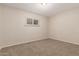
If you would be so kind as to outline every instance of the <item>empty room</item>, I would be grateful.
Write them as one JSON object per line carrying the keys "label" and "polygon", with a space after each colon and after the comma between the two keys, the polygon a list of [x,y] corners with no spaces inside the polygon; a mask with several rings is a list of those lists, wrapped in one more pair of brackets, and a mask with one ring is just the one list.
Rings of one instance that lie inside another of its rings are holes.
{"label": "empty room", "polygon": [[0,56],[79,56],[79,3],[0,3]]}

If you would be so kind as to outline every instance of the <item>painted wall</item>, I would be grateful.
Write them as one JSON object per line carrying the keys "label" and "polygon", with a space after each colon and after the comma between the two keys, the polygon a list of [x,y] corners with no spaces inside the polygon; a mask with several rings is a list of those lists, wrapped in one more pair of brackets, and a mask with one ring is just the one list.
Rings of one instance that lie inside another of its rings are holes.
{"label": "painted wall", "polygon": [[75,8],[75,9],[65,11],[54,16],[50,18],[49,23],[50,21],[49,26],[50,26],[49,29],[50,27],[49,32],[49,37],[53,39],[59,40],[72,43],[77,44],[79,44],[79,8]]}
{"label": "painted wall", "polygon": [[[2,16],[2,7],[0,5],[0,39],[3,39],[2,34],[3,36],[2,26],[3,28],[3,24],[2,21],[3,23]],[[2,42],[1,40],[0,43]]]}
{"label": "painted wall", "polygon": [[[13,45],[29,42],[43,39],[50,38],[58,40],[72,43],[77,44],[79,44],[79,8],[77,8],[70,10],[65,11],[56,15],[52,17],[50,17],[49,21],[47,17],[46,19],[46,17],[35,14],[19,9],[5,6],[0,6],[0,48],[5,47],[12,45]],[[40,25],[40,27],[36,27],[28,26],[24,27],[24,26],[26,22],[26,18],[28,17],[35,18],[39,19]]]}
{"label": "painted wall", "polygon": [[[0,6],[0,29],[1,27],[0,32],[0,48],[8,46],[13,45],[24,43],[38,40],[45,39],[47,38],[47,18],[39,15],[27,12],[26,11],[15,8],[13,8],[5,6]],[[40,27],[36,27],[28,26],[24,27],[24,26],[26,23],[26,18],[28,17],[40,19],[39,20]],[[2,16],[2,20],[1,18]]]}

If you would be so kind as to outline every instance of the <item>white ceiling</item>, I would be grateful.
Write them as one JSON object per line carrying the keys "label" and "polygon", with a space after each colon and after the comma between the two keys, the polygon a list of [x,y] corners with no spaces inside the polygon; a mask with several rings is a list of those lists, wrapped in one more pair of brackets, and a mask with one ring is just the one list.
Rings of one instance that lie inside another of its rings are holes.
{"label": "white ceiling", "polygon": [[78,7],[76,8],[79,8],[79,3],[48,3],[45,5],[40,4],[42,3],[5,3],[0,5],[5,5],[14,7],[23,9],[27,11],[28,11],[39,14],[45,16],[52,16],[58,13],[68,9],[74,8]]}

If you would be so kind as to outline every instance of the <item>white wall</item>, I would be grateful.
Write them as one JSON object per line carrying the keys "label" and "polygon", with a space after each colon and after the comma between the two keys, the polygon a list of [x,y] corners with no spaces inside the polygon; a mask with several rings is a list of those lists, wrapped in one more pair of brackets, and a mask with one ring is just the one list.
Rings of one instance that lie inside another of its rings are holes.
{"label": "white wall", "polygon": [[59,40],[72,43],[77,44],[79,44],[79,8],[75,8],[75,9],[65,11],[56,15],[53,17],[51,17],[49,21],[51,22],[49,24],[50,28],[49,26],[50,30],[48,31],[50,31],[49,33],[49,37],[53,39]]}
{"label": "white wall", "polygon": [[[2,7],[0,5],[0,39],[3,39],[2,34],[2,26],[3,28],[2,23]],[[0,42],[1,44],[1,40]]]}
{"label": "white wall", "polygon": [[[24,43],[38,40],[45,39],[47,38],[47,18],[39,15],[27,12],[23,10],[18,9],[5,6],[0,6],[0,29],[1,27],[0,32],[0,48],[8,46],[13,45]],[[28,26],[24,27],[24,26],[26,22],[26,18],[29,17],[40,19],[39,20],[40,24],[39,22],[40,26],[41,27],[33,27],[29,26],[31,27]],[[1,13],[2,11],[2,15]],[[2,20],[1,18],[2,16]],[[1,30],[2,28],[2,32]]]}
{"label": "white wall", "polygon": [[[72,43],[77,44],[79,44],[79,8],[77,8],[70,10],[65,11],[56,15],[52,17],[48,20],[48,18],[35,14],[22,10],[15,8],[4,6],[0,6],[0,48],[5,47],[12,45],[21,44],[21,43],[25,43],[38,40],[45,39],[49,37],[50,38],[58,40]],[[26,23],[25,21],[27,17],[38,18],[40,22],[40,27],[32,27],[30,26],[31,27],[28,26],[24,27],[25,23]]]}

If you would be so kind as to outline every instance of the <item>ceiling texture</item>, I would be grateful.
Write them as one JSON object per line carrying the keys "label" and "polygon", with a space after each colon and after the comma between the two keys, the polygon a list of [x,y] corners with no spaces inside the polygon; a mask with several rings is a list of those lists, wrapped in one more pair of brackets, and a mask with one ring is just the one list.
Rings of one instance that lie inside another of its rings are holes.
{"label": "ceiling texture", "polygon": [[28,11],[34,13],[38,14],[49,17],[57,14],[58,13],[62,12],[63,11],[75,8],[79,8],[79,3],[47,3],[43,5],[43,3],[3,3],[0,5],[4,5],[18,8]]}

